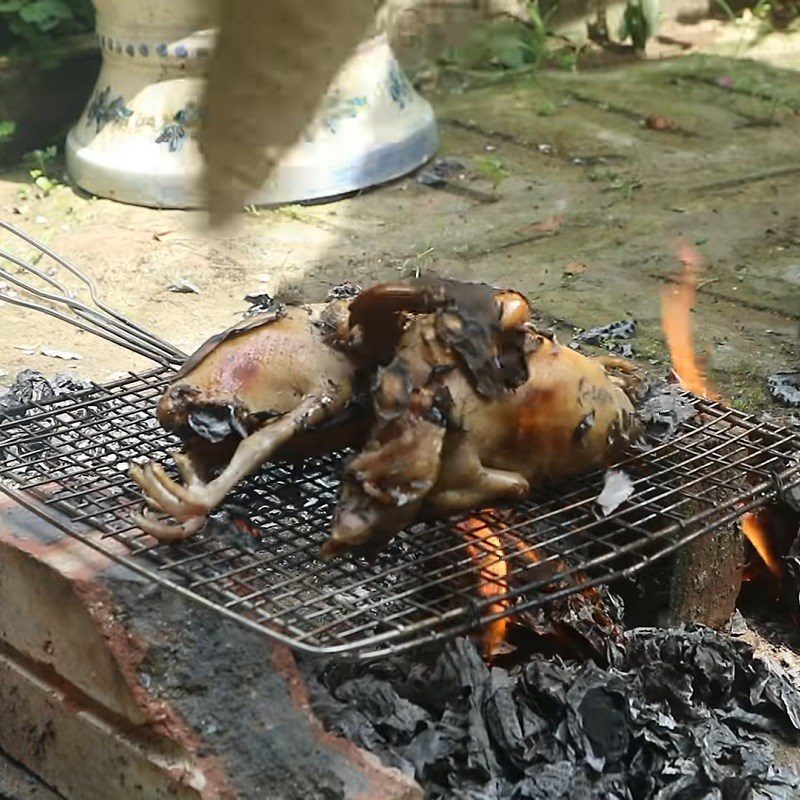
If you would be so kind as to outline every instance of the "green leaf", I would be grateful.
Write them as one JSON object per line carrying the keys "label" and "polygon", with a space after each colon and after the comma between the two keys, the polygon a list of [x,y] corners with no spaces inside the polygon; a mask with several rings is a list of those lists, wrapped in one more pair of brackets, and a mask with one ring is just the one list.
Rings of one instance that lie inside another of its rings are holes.
{"label": "green leaf", "polygon": [[18,12],[20,20],[33,26],[39,31],[45,33],[52,31],[60,25],[73,19],[73,14],[69,5],[63,0],[33,0],[24,5]]}
{"label": "green leaf", "polygon": [[640,0],[643,17],[646,23],[647,29],[647,34],[648,38],[656,36],[659,30],[660,16],[660,0]]}
{"label": "green leaf", "polygon": [[629,3],[625,9],[620,30],[620,38],[624,40],[629,37],[637,50],[643,50],[645,46],[648,36],[648,26],[642,8],[639,4],[633,4]]}
{"label": "green leaf", "polygon": [[16,124],[14,121],[6,120],[0,120],[0,141],[10,138],[15,133],[16,129]]}
{"label": "green leaf", "polygon": [[54,185],[50,179],[43,175],[42,175],[35,178],[34,182],[37,187],[47,195],[54,187]]}

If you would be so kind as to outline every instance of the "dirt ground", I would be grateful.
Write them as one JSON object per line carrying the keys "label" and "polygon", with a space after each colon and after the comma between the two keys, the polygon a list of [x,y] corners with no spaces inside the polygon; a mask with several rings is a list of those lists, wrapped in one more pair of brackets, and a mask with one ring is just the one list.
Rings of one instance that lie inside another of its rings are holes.
{"label": "dirt ground", "polygon": [[[631,316],[640,323],[632,349],[645,366],[663,373],[667,360],[660,324],[659,293],[679,267],[672,245],[678,236],[694,244],[707,259],[695,315],[699,348],[707,353],[714,382],[729,402],[746,409],[767,406],[766,377],[772,372],[800,367],[800,193],[800,86],[795,72],[711,53],[575,73],[550,72],[433,98],[440,119],[441,156],[461,161],[445,189],[431,189],[411,177],[339,202],[309,207],[296,206],[245,214],[237,231],[208,239],[202,214],[131,207],[88,197],[66,185],[40,197],[24,171],[0,172],[0,215],[41,239],[90,274],[111,306],[188,352],[212,333],[230,324],[245,307],[244,295],[268,291],[290,299],[321,299],[331,285],[348,279],[363,284],[429,270],[454,277],[475,278],[516,287],[528,293],[542,315],[570,326],[587,327]],[[5,304],[0,311],[0,381],[8,382],[17,371],[32,366],[50,374],[67,369],[100,381],[122,370],[144,368],[148,362],[52,319]],[[704,25],[674,26],[673,36],[715,41]],[[43,347],[76,353],[82,360],[65,362],[40,354]],[[174,293],[167,288],[179,278],[191,280],[200,293]],[[666,119],[668,130],[654,130],[645,123],[652,114]],[[477,175],[492,160],[499,185]],[[2,245],[28,257],[33,252],[3,236]]]}

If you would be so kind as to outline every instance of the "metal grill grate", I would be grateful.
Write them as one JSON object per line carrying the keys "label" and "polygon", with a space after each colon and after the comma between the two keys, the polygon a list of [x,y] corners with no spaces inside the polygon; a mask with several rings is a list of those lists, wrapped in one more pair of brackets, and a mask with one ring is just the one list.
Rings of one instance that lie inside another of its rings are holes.
{"label": "metal grill grate", "polygon": [[[73,536],[158,581],[295,648],[314,653],[338,653],[372,657],[477,628],[491,620],[631,573],[776,495],[779,489],[800,485],[800,436],[790,430],[691,396],[698,413],[671,441],[623,464],[635,483],[635,493],[606,519],[600,516],[594,501],[603,485],[602,471],[573,482],[556,496],[537,494],[514,506],[472,515],[502,532],[505,554],[494,544],[456,533],[453,520],[419,525],[402,534],[372,566],[349,556],[323,563],[316,554],[325,537],[336,501],[342,453],[296,465],[268,465],[230,498],[227,521],[216,521],[205,534],[182,543],[161,546],[130,524],[128,514],[141,500],[126,474],[130,459],[163,458],[176,443],[156,422],[153,409],[172,372],[164,368],[71,395],[33,404],[0,418],[0,488]],[[480,597],[477,582],[491,579],[486,566],[506,559],[508,587],[505,596]],[[476,546],[485,549],[480,567],[472,560]],[[247,525],[237,524],[237,508],[246,509]]]}

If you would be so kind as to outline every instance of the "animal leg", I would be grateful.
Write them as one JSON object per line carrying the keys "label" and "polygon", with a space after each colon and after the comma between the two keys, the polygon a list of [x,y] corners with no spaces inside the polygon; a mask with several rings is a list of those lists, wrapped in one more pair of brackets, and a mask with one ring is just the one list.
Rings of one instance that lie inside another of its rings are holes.
{"label": "animal leg", "polygon": [[426,494],[435,485],[439,468],[444,429],[407,411],[391,428],[384,441],[373,440],[367,450],[353,459],[347,467],[340,500],[334,518],[330,537],[322,549],[322,555],[327,557],[348,549],[377,551],[397,533],[414,520]]}
{"label": "animal leg", "polygon": [[187,538],[199,530],[208,512],[219,505],[240,480],[257,469],[282,445],[304,428],[321,422],[331,413],[335,413],[346,399],[314,395],[304,400],[292,414],[281,417],[243,439],[226,467],[217,478],[207,482],[201,479],[191,461],[180,453],[173,455],[184,483],[180,484],[173,480],[159,464],[151,462],[143,466],[132,465],[129,474],[142,490],[148,505],[155,510],[170,515],[181,524],[157,521],[142,514],[137,514],[132,517],[138,526],[158,539],[166,541]]}
{"label": "animal leg", "polygon": [[474,448],[469,442],[465,434],[459,434],[444,454],[440,471],[440,479],[427,499],[428,503],[440,512],[452,513],[480,506],[489,501],[505,498],[518,498],[527,494],[530,489],[528,481],[519,473],[512,471],[488,468],[483,466]]}

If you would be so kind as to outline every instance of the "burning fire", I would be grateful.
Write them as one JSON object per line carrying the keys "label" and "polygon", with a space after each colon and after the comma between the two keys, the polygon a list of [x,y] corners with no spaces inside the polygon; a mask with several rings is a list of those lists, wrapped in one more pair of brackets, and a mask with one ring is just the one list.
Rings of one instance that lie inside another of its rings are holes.
{"label": "burning fire", "polygon": [[[470,518],[456,524],[457,531],[465,538],[469,555],[479,568],[479,580],[478,593],[484,598],[503,598],[508,591],[507,576],[508,569],[505,557],[505,552],[499,535],[484,520],[477,518]],[[483,634],[486,655],[491,659],[498,651],[505,638],[509,618],[504,617],[489,623]],[[488,606],[489,613],[501,613],[509,607],[509,599],[499,599]],[[499,522],[495,525],[501,531],[503,526]]]}
{"label": "burning fire", "polygon": [[[697,249],[686,242],[680,240],[677,244],[677,254],[683,266],[682,273],[673,284],[661,290],[662,325],[670,353],[674,372],[681,386],[687,390],[707,399],[720,400],[721,396],[716,393],[710,385],[705,370],[696,357],[693,326],[691,313],[695,305],[697,277],[705,268],[704,259]],[[771,533],[759,518],[758,512],[744,514],[741,522],[742,530],[769,571],[777,579],[779,587],[784,576],[780,560],[775,553]]]}
{"label": "burning fire", "polygon": [[710,399],[720,399],[710,386],[704,369],[698,361],[694,347],[694,332],[691,313],[695,305],[697,275],[705,269],[704,258],[695,248],[685,242],[679,242],[677,247],[683,270],[675,283],[663,288],[661,293],[662,325],[670,353],[674,371],[682,387],[700,396]]}
{"label": "burning fire", "polygon": [[769,570],[775,577],[780,585],[783,579],[783,572],[780,560],[775,552],[771,538],[766,527],[759,518],[758,512],[748,512],[742,518],[741,525],[744,533],[761,559]]}

